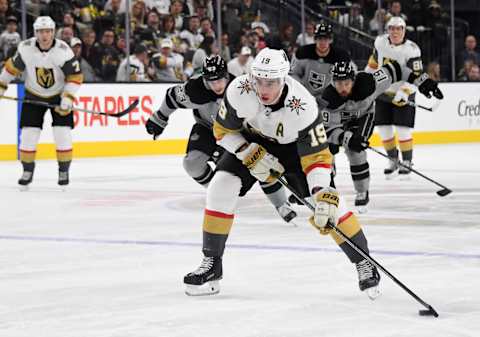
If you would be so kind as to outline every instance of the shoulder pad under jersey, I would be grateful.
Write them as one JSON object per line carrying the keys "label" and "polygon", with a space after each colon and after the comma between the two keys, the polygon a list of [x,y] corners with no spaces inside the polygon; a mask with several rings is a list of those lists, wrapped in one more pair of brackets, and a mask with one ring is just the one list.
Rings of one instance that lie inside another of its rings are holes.
{"label": "shoulder pad under jersey", "polygon": [[355,101],[360,101],[365,99],[371,95],[375,92],[376,86],[375,80],[372,74],[368,73],[362,71],[357,74],[355,80],[354,86],[353,86],[351,98]]}
{"label": "shoulder pad under jersey", "polygon": [[185,94],[189,97],[191,102],[197,104],[204,104],[212,101],[216,101],[217,97],[214,93],[206,88],[202,76],[195,78],[188,81],[185,86]]}
{"label": "shoulder pad under jersey", "polygon": [[339,107],[346,102],[346,101],[347,100],[340,96],[335,88],[332,84],[329,84],[322,94],[322,98],[327,104],[327,108],[330,109],[335,109]]}

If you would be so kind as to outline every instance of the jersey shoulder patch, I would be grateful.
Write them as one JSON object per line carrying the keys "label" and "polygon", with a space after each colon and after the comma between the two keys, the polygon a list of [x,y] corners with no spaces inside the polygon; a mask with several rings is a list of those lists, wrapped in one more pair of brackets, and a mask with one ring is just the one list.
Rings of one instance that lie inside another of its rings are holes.
{"label": "jersey shoulder patch", "polygon": [[336,109],[342,105],[346,102],[346,99],[342,98],[338,93],[334,86],[331,84],[327,86],[327,87],[322,94],[322,98],[327,104],[327,109]]}
{"label": "jersey shoulder patch", "polygon": [[249,75],[242,75],[236,78],[227,86],[226,93],[227,99],[229,103],[235,110],[239,110],[241,108],[246,111],[251,110],[256,111],[258,103],[255,91],[254,93],[253,85],[249,79]]}
{"label": "jersey shoulder patch", "polygon": [[354,85],[352,89],[352,99],[355,101],[360,101],[365,99],[370,96],[374,93],[376,89],[376,85],[375,80],[372,74],[364,72],[359,72],[356,77]]}
{"label": "jersey shoulder patch", "polygon": [[310,44],[301,47],[296,50],[295,57],[298,59],[310,59],[315,60],[319,58],[319,57],[316,52],[316,45],[314,44]]}
{"label": "jersey shoulder patch", "polygon": [[57,39],[56,44],[57,42],[58,48],[59,48],[63,50],[67,50],[71,48],[62,40]]}

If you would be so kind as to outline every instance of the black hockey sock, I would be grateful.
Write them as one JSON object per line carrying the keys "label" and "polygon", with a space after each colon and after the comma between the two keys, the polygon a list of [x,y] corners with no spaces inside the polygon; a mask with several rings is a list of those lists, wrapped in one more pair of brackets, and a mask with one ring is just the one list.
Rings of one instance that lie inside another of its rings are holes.
{"label": "black hockey sock", "polygon": [[193,177],[194,180],[198,183],[204,186],[207,186],[209,182],[210,182],[214,175],[214,172],[209,165],[206,165],[205,171],[198,177]]}

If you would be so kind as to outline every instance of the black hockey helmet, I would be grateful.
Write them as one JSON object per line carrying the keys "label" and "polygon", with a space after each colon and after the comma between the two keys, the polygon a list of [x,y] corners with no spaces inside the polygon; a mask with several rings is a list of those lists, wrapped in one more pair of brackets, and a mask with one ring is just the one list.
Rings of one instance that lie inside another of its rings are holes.
{"label": "black hockey helmet", "polygon": [[217,55],[213,55],[211,56],[207,56],[204,60],[202,70],[202,75],[205,80],[210,81],[214,81],[223,78],[227,77],[227,65],[225,61],[221,56]]}
{"label": "black hockey helmet", "polygon": [[333,30],[332,26],[328,23],[324,22],[321,22],[316,26],[314,38],[317,39],[324,37],[331,38],[333,37]]}
{"label": "black hockey helmet", "polygon": [[340,62],[335,62],[333,66],[331,71],[333,80],[345,80],[350,79],[354,80],[355,78],[355,71],[351,63],[352,62],[348,62],[342,61]]}

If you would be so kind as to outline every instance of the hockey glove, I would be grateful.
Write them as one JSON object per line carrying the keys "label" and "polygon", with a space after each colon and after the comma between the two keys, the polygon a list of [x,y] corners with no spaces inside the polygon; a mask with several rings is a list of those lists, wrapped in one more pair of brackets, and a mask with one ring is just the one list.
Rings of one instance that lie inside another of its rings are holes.
{"label": "hockey glove", "polygon": [[277,158],[267,152],[264,147],[255,143],[251,143],[244,149],[236,153],[237,158],[249,169],[252,176],[253,176],[258,180],[264,182],[271,182],[276,180],[278,176],[282,175],[284,171],[284,167],[279,162]]}
{"label": "hockey glove", "polygon": [[66,116],[71,113],[73,106],[73,102],[74,98],[72,95],[63,93],[60,105],[55,108],[55,110],[58,114],[62,116]]}
{"label": "hockey glove", "polygon": [[153,139],[156,140],[156,138],[162,134],[164,130],[168,123],[168,117],[163,116],[160,111],[155,112],[157,113],[152,114],[152,116],[147,120],[146,125],[146,129],[147,133],[153,135]]}
{"label": "hockey glove", "polygon": [[403,107],[403,106],[407,105],[407,104],[409,100],[409,96],[413,93],[408,89],[410,88],[400,88],[396,93],[392,101],[393,104],[399,107]]}
{"label": "hockey glove", "polygon": [[354,135],[351,131],[345,131],[344,133],[339,136],[339,140],[346,151],[347,150],[353,151],[356,152],[360,152],[364,150],[369,146],[369,142],[362,137],[358,135]]}
{"label": "hockey glove", "polygon": [[332,224],[336,225],[338,220],[338,213],[339,197],[337,191],[331,187],[323,188],[314,194],[315,206],[315,211],[313,217],[310,218],[310,222],[313,226],[319,230],[321,234],[326,235],[330,232],[331,229],[328,224]]}
{"label": "hockey glove", "polygon": [[414,80],[413,84],[417,86],[420,92],[428,98],[432,98],[432,95],[438,99],[443,99],[443,94],[439,88],[438,87],[438,83],[429,78],[428,74],[424,73]]}

